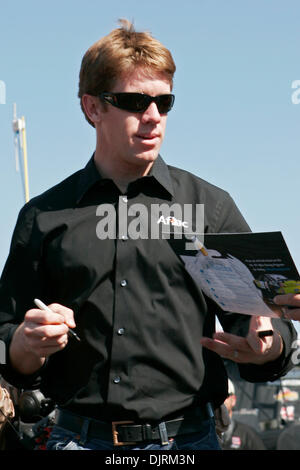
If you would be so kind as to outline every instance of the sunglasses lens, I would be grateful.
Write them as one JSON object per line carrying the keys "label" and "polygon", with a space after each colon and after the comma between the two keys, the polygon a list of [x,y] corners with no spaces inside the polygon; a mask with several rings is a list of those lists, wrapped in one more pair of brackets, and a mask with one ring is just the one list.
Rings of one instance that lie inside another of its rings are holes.
{"label": "sunglasses lens", "polygon": [[156,102],[158,109],[158,111],[162,114],[168,113],[171,109],[174,103],[174,95],[170,94],[166,94],[168,95],[162,95],[158,97],[157,98]]}
{"label": "sunglasses lens", "polygon": [[137,93],[121,93],[119,94],[118,95],[118,106],[123,109],[128,111],[135,112],[142,112],[147,109],[150,103],[148,99],[147,95],[145,95]]}

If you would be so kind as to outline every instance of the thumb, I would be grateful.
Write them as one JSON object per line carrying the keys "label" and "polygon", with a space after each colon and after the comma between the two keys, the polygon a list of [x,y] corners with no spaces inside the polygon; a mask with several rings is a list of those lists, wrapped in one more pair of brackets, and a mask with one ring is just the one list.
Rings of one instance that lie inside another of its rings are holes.
{"label": "thumb", "polygon": [[260,331],[269,330],[273,330],[272,321],[271,323],[271,318],[267,317],[257,316],[253,316],[250,322],[249,329],[247,337],[247,341],[251,348],[256,352],[262,352],[266,346],[265,343],[269,341],[265,338],[259,338],[258,333]]}

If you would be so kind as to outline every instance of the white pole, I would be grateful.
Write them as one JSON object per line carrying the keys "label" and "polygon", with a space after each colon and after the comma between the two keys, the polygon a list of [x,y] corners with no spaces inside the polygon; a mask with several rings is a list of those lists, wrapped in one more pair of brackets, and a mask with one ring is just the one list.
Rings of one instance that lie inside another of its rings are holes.
{"label": "white pole", "polygon": [[20,169],[19,160],[19,151],[18,136],[18,132],[15,124],[17,121],[16,103],[14,103],[13,106],[13,122],[14,138],[15,154],[15,158],[16,170],[18,173]]}

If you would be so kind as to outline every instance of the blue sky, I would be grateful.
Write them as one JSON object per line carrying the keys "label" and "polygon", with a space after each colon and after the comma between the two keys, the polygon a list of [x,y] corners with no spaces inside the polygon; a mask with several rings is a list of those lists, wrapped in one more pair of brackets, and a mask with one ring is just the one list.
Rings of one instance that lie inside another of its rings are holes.
{"label": "blue sky", "polygon": [[253,231],[282,231],[298,269],[300,269],[299,217],[300,129],[300,104],[293,103],[293,82],[300,79],[299,51],[300,37],[299,21],[300,5],[299,1],[255,0],[166,0],[138,1],[64,0],[47,2],[42,0],[17,1],[0,3],[0,86],[5,84],[5,100],[0,96],[0,210],[1,216],[0,247],[0,270],[4,267],[15,222],[24,200],[20,174],[15,172],[13,133],[12,129],[13,103],[17,104],[18,116],[26,117],[30,197],[36,196],[85,165],[92,154],[95,142],[94,130],[87,123],[82,115],[77,96],[78,74],[82,57],[89,46],[118,25],[117,19],[123,17],[133,20],[137,30],[149,30],[171,50],[177,66],[174,91],[176,95],[175,107],[169,115],[167,134],[161,153],[168,163],[188,170],[226,190],[232,195]]}

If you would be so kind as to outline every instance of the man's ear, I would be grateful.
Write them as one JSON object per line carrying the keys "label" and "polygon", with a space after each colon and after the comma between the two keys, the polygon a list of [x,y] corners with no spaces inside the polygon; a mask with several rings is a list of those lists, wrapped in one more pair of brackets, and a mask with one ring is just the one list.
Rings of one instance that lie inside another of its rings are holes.
{"label": "man's ear", "polygon": [[95,124],[100,122],[102,114],[101,105],[101,104],[98,97],[92,96],[93,95],[84,94],[82,97],[82,105],[86,114],[90,121],[94,123],[95,126]]}

